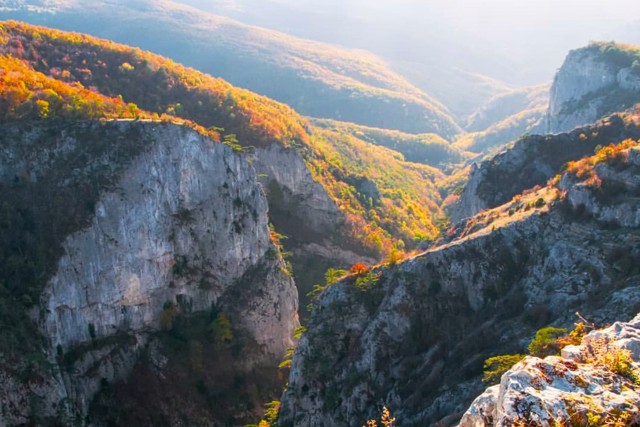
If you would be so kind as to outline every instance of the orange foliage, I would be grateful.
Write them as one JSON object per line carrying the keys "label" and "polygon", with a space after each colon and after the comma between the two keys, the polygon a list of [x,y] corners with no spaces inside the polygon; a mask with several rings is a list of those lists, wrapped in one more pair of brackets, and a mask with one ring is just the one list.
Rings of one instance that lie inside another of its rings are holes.
{"label": "orange foliage", "polygon": [[[307,156],[307,162],[315,180],[320,181],[334,199],[346,218],[344,234],[363,244],[368,251],[375,255],[389,256],[394,250],[416,247],[419,242],[436,238],[439,234],[434,217],[443,215],[437,202],[441,198],[433,184],[438,172],[425,165],[406,163],[395,157],[396,153],[386,148],[372,146],[350,135],[324,130],[316,130],[311,139],[310,146],[313,155]],[[374,185],[376,191],[370,191]]]}
{"label": "orange foliage", "polygon": [[0,121],[5,122],[19,120],[30,120],[57,117],[90,119],[95,118],[135,118],[142,113],[129,107],[121,100],[106,97],[88,90],[78,84],[72,86],[33,71],[26,64],[19,60],[8,56],[0,56],[0,99],[4,102],[0,102]]}
{"label": "orange foliage", "polygon": [[358,275],[366,273],[370,270],[370,267],[362,263],[356,263],[349,269],[349,273],[351,274]]}
{"label": "orange foliage", "polygon": [[12,57],[0,55],[0,122],[10,122],[28,120],[60,118],[73,119],[140,119],[169,121],[189,126],[219,142],[221,137],[216,130],[208,130],[201,126],[190,121],[167,115],[160,116],[140,110],[136,104],[130,103],[126,104],[121,97],[113,98],[105,96],[87,89],[78,83],[68,83],[48,77],[30,68],[27,63]]}
{"label": "orange foliage", "polygon": [[8,42],[0,46],[0,54],[9,54],[27,61],[36,71],[94,87],[106,96],[114,98],[121,96],[125,102],[137,104],[142,109],[160,114],[168,112],[206,127],[217,126],[224,123],[228,133],[236,134],[242,145],[259,145],[275,141],[285,145],[307,143],[306,122],[289,107],[248,91],[236,88],[224,81],[183,66],[160,56],[107,41],[80,34],[65,32],[9,21],[0,24],[0,32]]}
{"label": "orange foliage", "polygon": [[625,151],[633,146],[638,146],[638,142],[631,139],[627,139],[617,145],[612,143],[608,146],[602,148],[593,156],[582,159],[578,161],[574,161],[568,162],[566,168],[567,172],[572,174],[577,178],[584,181],[588,185],[599,187],[601,182],[593,168],[598,164],[604,162],[610,162],[615,161],[626,162],[628,153]]}

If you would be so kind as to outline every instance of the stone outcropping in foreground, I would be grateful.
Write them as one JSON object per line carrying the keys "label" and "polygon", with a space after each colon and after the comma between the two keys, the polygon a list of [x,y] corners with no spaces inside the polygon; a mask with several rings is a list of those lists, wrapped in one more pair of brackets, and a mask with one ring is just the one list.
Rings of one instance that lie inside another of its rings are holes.
{"label": "stone outcropping in foreground", "polygon": [[640,365],[640,314],[628,323],[618,322],[605,329],[593,331],[583,338],[581,346],[565,346],[560,357],[554,356],[544,358],[528,357],[518,363],[502,376],[500,384],[489,388],[475,400],[460,422],[459,427],[507,426],[520,425],[552,426],[563,422],[567,425],[614,425],[609,423],[620,422],[616,425],[636,425],[640,420],[640,381],[637,376]]}

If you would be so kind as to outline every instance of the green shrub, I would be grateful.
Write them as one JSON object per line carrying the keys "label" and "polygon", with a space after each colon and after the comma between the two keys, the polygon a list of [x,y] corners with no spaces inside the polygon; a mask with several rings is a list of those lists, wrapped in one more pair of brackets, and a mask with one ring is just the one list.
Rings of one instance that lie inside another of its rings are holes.
{"label": "green shrub", "polygon": [[365,292],[374,287],[378,282],[380,275],[376,273],[372,272],[368,272],[367,274],[357,277],[353,285],[360,291]]}
{"label": "green shrub", "polygon": [[490,384],[497,384],[504,373],[517,363],[524,359],[526,356],[522,354],[514,354],[510,355],[502,355],[491,357],[485,360],[483,376],[482,382]]}
{"label": "green shrub", "polygon": [[604,337],[597,337],[589,342],[589,354],[586,360],[590,363],[606,367],[610,371],[625,378],[637,384],[640,384],[640,376],[633,366],[633,361],[629,350],[620,348],[616,345],[608,342]]}
{"label": "green shrub", "polygon": [[528,350],[531,355],[538,357],[543,357],[560,354],[560,346],[557,339],[568,331],[564,328],[546,327],[537,331],[535,337],[528,346]]}
{"label": "green shrub", "polygon": [[230,320],[228,318],[225,314],[221,313],[212,321],[209,327],[209,330],[213,337],[215,343],[217,347],[222,348],[230,344],[233,339],[234,338]]}
{"label": "green shrub", "polygon": [[269,425],[274,425],[276,424],[281,404],[280,401],[275,400],[265,404],[266,410],[264,417],[265,421],[269,423]]}

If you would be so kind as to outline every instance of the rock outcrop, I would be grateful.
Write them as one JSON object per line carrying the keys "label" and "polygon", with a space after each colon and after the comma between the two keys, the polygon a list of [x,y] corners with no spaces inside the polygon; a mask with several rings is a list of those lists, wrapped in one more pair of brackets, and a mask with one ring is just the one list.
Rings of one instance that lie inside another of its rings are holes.
{"label": "rock outcrop", "polygon": [[[36,399],[41,416],[53,416],[57,413],[85,416],[90,402],[103,384],[126,379],[152,334],[165,327],[179,314],[186,317],[214,309],[227,315],[234,329],[256,345],[240,357],[246,369],[256,366],[276,366],[292,343],[293,330],[297,325],[297,291],[269,234],[266,200],[253,168],[243,157],[222,144],[215,143],[187,127],[150,122],[83,122],[71,124],[51,123],[3,126],[0,156],[1,185],[10,187],[15,179],[26,181],[24,191],[47,194],[47,226],[60,228],[77,205],[85,211],[59,243],[58,258],[52,260],[52,275],[45,282],[39,303],[31,311],[45,341],[46,358],[54,368],[42,383],[20,382],[4,368],[0,396],[5,424],[25,423],[34,413],[28,401]],[[22,192],[16,183],[11,194]]]}
{"label": "rock outcrop", "polygon": [[253,164],[268,195],[270,202],[270,209],[277,211],[279,215],[272,215],[273,219],[279,222],[278,229],[286,230],[291,225],[286,217],[294,217],[303,226],[320,235],[330,233],[344,223],[344,219],[336,203],[329,195],[321,184],[314,180],[304,160],[303,155],[294,148],[285,148],[280,145],[274,144],[264,148],[256,148]]}
{"label": "rock outcrop", "polygon": [[[484,388],[480,381],[483,361],[492,355],[521,352],[539,327],[547,325],[571,326],[576,309],[597,322],[609,322],[633,316],[639,308],[640,253],[637,246],[638,183],[632,177],[640,174],[640,159],[637,149],[624,151],[617,159],[596,165],[603,186],[596,187],[567,174],[558,187],[546,187],[476,217],[452,231],[451,241],[397,265],[384,267],[344,279],[326,290],[317,303],[305,334],[295,353],[288,388],[283,397],[279,425],[357,426],[377,415],[379,404],[390,408],[400,425],[451,425],[457,421],[470,401]],[[573,191],[588,191],[589,197],[572,196]],[[607,189],[616,188],[616,197],[607,199]]]}
{"label": "rock outcrop", "polygon": [[610,43],[594,43],[587,47],[571,51],[556,76],[552,85],[548,113],[548,131],[553,133],[569,131],[576,127],[592,123],[605,115],[628,108],[640,101],[640,67],[637,62],[640,57],[638,48]]}
{"label": "rock outcrop", "polygon": [[596,147],[620,142],[627,138],[640,138],[637,109],[628,112],[613,115],[591,126],[576,129],[569,133],[542,136],[534,135],[521,138],[512,147],[481,163],[472,167],[468,181],[459,199],[450,209],[451,220],[455,223],[471,217],[484,209],[493,208],[507,202],[514,196],[537,185],[545,185],[548,180],[558,174],[566,163],[593,154]]}
{"label": "rock outcrop", "polygon": [[618,322],[606,329],[593,331],[584,337],[580,346],[567,346],[562,351],[561,357],[553,356],[543,359],[528,357],[514,366],[502,376],[500,384],[492,387],[474,401],[460,422],[459,427],[530,425],[549,426],[564,422],[569,425],[615,425],[636,425],[640,420],[640,387],[637,374],[640,364],[640,315],[628,323]]}

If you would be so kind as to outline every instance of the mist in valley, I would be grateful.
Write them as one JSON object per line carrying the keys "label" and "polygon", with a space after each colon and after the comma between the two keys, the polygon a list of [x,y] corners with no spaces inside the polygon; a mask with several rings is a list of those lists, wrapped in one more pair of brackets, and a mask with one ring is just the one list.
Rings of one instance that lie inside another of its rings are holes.
{"label": "mist in valley", "polygon": [[591,40],[609,40],[615,38],[617,42],[638,43],[640,39],[636,18],[640,13],[640,2],[627,0],[599,1],[569,0],[565,1],[491,0],[478,1],[460,0],[445,1],[391,0],[334,0],[319,2],[312,0],[180,0],[180,2],[257,25],[265,26],[298,36],[372,51],[397,64],[410,63],[424,67],[457,68],[466,72],[483,74],[514,86],[531,85],[549,81],[569,50],[583,46]]}

